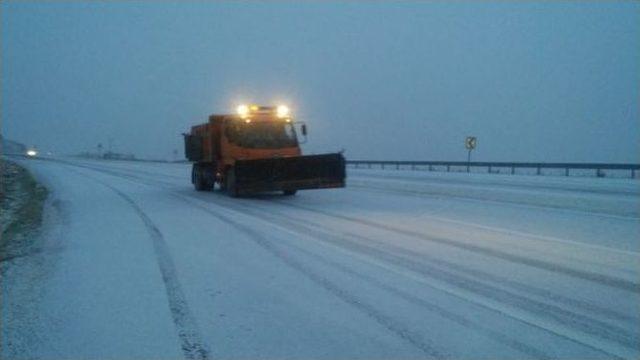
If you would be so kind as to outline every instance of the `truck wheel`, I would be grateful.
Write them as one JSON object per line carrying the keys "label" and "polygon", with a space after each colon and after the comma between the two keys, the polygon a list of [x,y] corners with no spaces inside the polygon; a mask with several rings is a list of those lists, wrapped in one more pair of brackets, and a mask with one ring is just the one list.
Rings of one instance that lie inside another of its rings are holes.
{"label": "truck wheel", "polygon": [[201,170],[199,166],[194,166],[192,174],[193,174],[192,177],[195,190],[199,191],[203,191],[204,189],[203,178]]}
{"label": "truck wheel", "polygon": [[296,194],[297,192],[297,190],[284,190],[283,193],[285,196],[292,196]]}
{"label": "truck wheel", "polygon": [[213,183],[211,183],[207,180],[206,175],[202,166],[195,166],[193,169],[193,176],[192,174],[194,186],[197,191],[209,191],[213,189]]}
{"label": "truck wheel", "polygon": [[226,190],[229,196],[234,197],[238,197],[239,193],[236,183],[235,172],[233,168],[231,168],[227,170],[225,178],[225,184]]}
{"label": "truck wheel", "polygon": [[226,174],[225,172],[225,177],[221,180],[223,181],[219,181],[219,190],[223,192],[226,192]]}
{"label": "truck wheel", "polygon": [[204,186],[203,190],[207,191],[211,191],[214,189],[215,181],[210,177],[212,176],[207,176],[206,172],[204,170],[202,173],[203,182]]}
{"label": "truck wheel", "polygon": [[209,181],[205,178],[204,177],[203,183],[204,181],[204,185],[203,190],[206,191],[212,191],[214,187],[214,183]]}

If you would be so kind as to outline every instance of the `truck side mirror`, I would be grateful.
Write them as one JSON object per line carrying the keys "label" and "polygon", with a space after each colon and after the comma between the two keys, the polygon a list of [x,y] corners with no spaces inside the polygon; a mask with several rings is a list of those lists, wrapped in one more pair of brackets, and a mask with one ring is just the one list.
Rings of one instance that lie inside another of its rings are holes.
{"label": "truck side mirror", "polygon": [[305,136],[307,136],[307,129],[306,124],[302,124],[301,127],[302,134]]}

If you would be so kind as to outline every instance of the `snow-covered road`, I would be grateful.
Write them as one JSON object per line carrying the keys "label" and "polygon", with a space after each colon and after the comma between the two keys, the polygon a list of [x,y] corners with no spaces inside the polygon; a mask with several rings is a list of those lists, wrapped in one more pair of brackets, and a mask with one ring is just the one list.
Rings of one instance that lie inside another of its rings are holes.
{"label": "snow-covered road", "polygon": [[[52,192],[47,211],[42,252],[9,268],[3,280],[3,354],[61,358],[338,358],[573,359],[640,358],[640,186],[637,180],[432,173],[417,171],[350,170],[347,189],[299,192],[294,198],[271,194],[233,200],[218,192],[196,192],[189,183],[190,165],[176,164],[51,159],[22,161]],[[26,273],[34,279],[27,287],[21,277]]]}

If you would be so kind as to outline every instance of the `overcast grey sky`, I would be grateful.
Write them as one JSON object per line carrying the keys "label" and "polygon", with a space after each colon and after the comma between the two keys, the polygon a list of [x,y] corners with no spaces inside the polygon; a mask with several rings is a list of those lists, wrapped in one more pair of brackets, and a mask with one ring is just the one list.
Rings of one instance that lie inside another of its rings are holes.
{"label": "overcast grey sky", "polygon": [[298,118],[309,123],[310,139],[304,150],[316,153],[344,149],[350,159],[465,160],[464,137],[473,134],[479,138],[474,160],[499,161],[567,161],[640,162],[640,2],[479,2],[245,2],[231,3],[209,2],[2,2],[2,132],[6,137],[54,151],[68,153],[95,149],[97,143],[113,138],[114,149],[144,157],[167,158],[175,148],[182,152],[181,134],[194,124],[205,121],[208,114],[233,111],[237,103],[246,101],[262,104],[288,102]]}

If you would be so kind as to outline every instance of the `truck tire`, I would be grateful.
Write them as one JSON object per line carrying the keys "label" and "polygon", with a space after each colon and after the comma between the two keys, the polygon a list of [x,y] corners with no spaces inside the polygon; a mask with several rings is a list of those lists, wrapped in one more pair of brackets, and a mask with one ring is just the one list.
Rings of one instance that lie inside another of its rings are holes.
{"label": "truck tire", "polygon": [[197,191],[205,191],[206,189],[204,175],[202,170],[199,166],[195,168],[194,175],[194,186]]}
{"label": "truck tire", "polygon": [[205,178],[204,182],[204,186],[203,191],[212,191],[214,188],[214,183],[209,181]]}
{"label": "truck tire", "polygon": [[209,181],[206,176],[206,167],[198,165],[194,165],[192,172],[192,179],[194,186],[197,191],[209,191],[213,189],[214,183]]}
{"label": "truck tire", "polygon": [[227,192],[229,196],[234,198],[239,196],[239,190],[237,187],[236,181],[235,172],[233,168],[229,168],[226,172],[225,181],[225,187]]}
{"label": "truck tire", "polygon": [[217,182],[219,183],[219,190],[222,192],[226,192],[226,173],[225,176],[222,180],[222,181]]}
{"label": "truck tire", "polygon": [[292,196],[296,194],[297,192],[297,190],[284,190],[283,193],[285,196]]}

